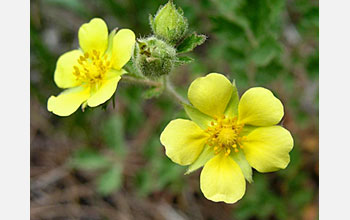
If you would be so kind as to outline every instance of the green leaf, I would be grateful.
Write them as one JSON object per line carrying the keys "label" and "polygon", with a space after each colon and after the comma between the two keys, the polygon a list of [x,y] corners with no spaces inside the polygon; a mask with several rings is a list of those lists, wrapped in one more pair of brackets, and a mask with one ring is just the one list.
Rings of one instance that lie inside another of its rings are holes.
{"label": "green leaf", "polygon": [[281,50],[280,44],[276,40],[271,37],[269,37],[263,41],[260,45],[259,48],[254,51],[253,52],[251,55],[251,60],[258,66],[265,66],[269,64],[274,58],[280,54]]}
{"label": "green leaf", "polygon": [[190,119],[195,122],[198,126],[204,130],[205,129],[210,125],[210,122],[214,120],[214,119],[207,115],[201,112],[192,106],[187,104],[183,104],[185,110]]}
{"label": "green leaf", "polygon": [[118,114],[117,114],[108,118],[107,120],[103,121],[101,128],[102,132],[102,137],[104,140],[107,146],[112,149],[119,155],[124,155],[125,151],[124,135],[123,118]]}
{"label": "green leaf", "polygon": [[83,2],[79,0],[47,0],[45,1],[49,4],[57,5],[60,6],[64,8],[72,11],[78,13],[78,14],[87,16],[91,13],[88,8],[86,8]]}
{"label": "green leaf", "polygon": [[98,192],[102,194],[103,195],[107,195],[113,192],[113,191],[117,191],[120,187],[122,182],[122,168],[119,166],[117,166],[115,165],[106,172],[99,177],[98,182],[97,188]]}
{"label": "green leaf", "polygon": [[154,182],[153,184],[154,179],[148,169],[144,167],[136,173],[135,177],[135,181],[136,189],[139,194],[143,196],[145,196],[152,192],[152,191],[155,186]]}
{"label": "green leaf", "polygon": [[166,158],[165,158],[160,159],[159,157],[158,162],[160,164],[156,165],[159,167],[155,167],[158,172],[158,176],[155,182],[157,188],[162,189],[168,189],[168,187],[174,186],[177,182],[181,181],[181,175],[182,177],[184,171],[183,167],[177,165],[173,163],[173,162]]}
{"label": "green leaf", "polygon": [[192,51],[195,48],[200,45],[204,43],[207,37],[204,35],[198,35],[194,32],[188,36],[182,41],[180,45],[177,46],[177,53],[184,53]]}
{"label": "green leaf", "polygon": [[142,97],[146,99],[149,99],[158,97],[163,93],[164,89],[163,87],[152,87],[148,89],[143,92]]}
{"label": "green leaf", "polygon": [[175,66],[180,66],[186,64],[188,64],[194,61],[194,59],[188,56],[184,56],[182,57],[178,57],[177,61],[175,62]]}
{"label": "green leaf", "polygon": [[71,166],[75,168],[89,170],[94,170],[103,168],[107,167],[111,164],[110,163],[105,157],[101,155],[97,152],[91,149],[87,148],[84,148],[79,150],[74,154],[71,162]]}
{"label": "green leaf", "polygon": [[233,85],[233,89],[230,100],[227,106],[224,114],[227,116],[233,117],[238,115],[238,111],[239,97],[237,89],[235,82],[235,80],[234,79],[232,83]]}

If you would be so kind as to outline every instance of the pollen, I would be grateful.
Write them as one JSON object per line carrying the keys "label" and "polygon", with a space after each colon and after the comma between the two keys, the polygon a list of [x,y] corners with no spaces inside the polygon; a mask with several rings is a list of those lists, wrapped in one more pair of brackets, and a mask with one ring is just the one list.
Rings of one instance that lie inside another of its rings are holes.
{"label": "pollen", "polygon": [[239,152],[240,149],[243,149],[243,145],[242,142],[247,138],[243,136],[242,137],[241,132],[245,124],[237,124],[237,117],[231,118],[227,118],[224,116],[219,118],[215,118],[210,124],[211,126],[205,130],[211,136],[208,138],[207,143],[208,145],[213,147],[215,154],[222,152],[227,156],[231,154],[231,152]]}
{"label": "pollen", "polygon": [[80,56],[77,61],[78,65],[73,66],[74,70],[73,74],[76,76],[77,80],[79,80],[91,86],[91,85],[95,85],[100,83],[105,77],[106,73],[111,69],[111,63],[108,58],[106,54],[104,54],[104,55],[99,52],[95,50],[91,51],[93,52],[87,53],[87,52]]}

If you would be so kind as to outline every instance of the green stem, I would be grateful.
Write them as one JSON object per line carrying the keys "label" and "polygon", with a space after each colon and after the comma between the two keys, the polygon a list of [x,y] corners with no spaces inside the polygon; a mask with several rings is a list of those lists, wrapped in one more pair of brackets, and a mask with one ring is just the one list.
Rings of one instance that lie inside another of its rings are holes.
{"label": "green stem", "polygon": [[153,86],[157,87],[161,87],[163,83],[159,82],[146,79],[139,78],[123,75],[122,78],[123,81],[129,83],[141,84],[144,85],[152,87]]}
{"label": "green stem", "polygon": [[187,100],[184,98],[176,91],[168,77],[164,77],[164,79],[163,84],[164,82],[166,92],[178,101],[181,105],[184,104],[189,104]]}
{"label": "green stem", "polygon": [[187,100],[180,95],[175,89],[170,81],[168,77],[164,77],[162,82],[155,81],[147,79],[141,78],[132,77],[132,76],[123,75],[122,78],[123,82],[139,84],[151,87],[164,87],[165,91],[171,96],[182,106],[182,104],[189,104]]}

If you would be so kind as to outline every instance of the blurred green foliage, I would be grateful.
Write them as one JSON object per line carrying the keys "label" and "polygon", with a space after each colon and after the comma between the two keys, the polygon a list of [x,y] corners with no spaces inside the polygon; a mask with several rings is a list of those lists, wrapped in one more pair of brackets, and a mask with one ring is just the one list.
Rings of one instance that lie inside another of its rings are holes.
{"label": "blurred green foliage", "polygon": [[[184,10],[184,15],[188,18],[190,31],[204,34],[208,37],[207,41],[192,52],[191,57],[196,57],[193,62],[184,56],[183,61],[188,64],[175,70],[172,77],[178,91],[185,96],[190,82],[197,77],[212,72],[222,73],[235,80],[241,95],[250,86],[263,86],[271,89],[284,103],[286,115],[283,123],[292,133],[296,144],[291,154],[291,162],[287,169],[271,174],[260,174],[254,170],[253,176],[254,182],[248,186],[246,194],[241,201],[231,208],[230,215],[237,219],[307,219],[304,212],[309,207],[318,203],[318,58],[318,1],[307,0],[280,1],[276,0],[201,0],[199,1],[173,1]],[[182,193],[192,187],[192,191],[200,193],[198,173],[184,176],[185,168],[172,163],[164,154],[164,150],[159,141],[159,134],[169,121],[177,117],[187,118],[183,110],[167,96],[161,95],[156,91],[136,85],[125,84],[121,82],[115,95],[116,107],[111,104],[105,108],[87,108],[84,112],[78,111],[66,119],[47,113],[37,116],[49,122],[56,132],[63,133],[72,143],[69,163],[73,169],[94,173],[92,179],[98,192],[103,195],[109,195],[125,187],[141,197],[146,197],[157,192],[164,191],[176,197],[182,197]],[[101,17],[105,19],[110,29],[117,27],[127,27],[132,29],[138,37],[145,37],[151,33],[148,21],[149,14],[154,14],[165,1],[155,0],[114,1],[110,0],[32,0],[31,5],[31,102],[39,104],[42,111],[46,112],[46,101],[49,96],[60,92],[53,82],[53,74],[57,58],[64,52],[78,47],[77,34],[79,26],[94,17]],[[197,181],[194,186],[189,184],[190,175]],[[38,124],[36,117],[32,117],[31,124]],[[35,137],[32,142],[32,149],[36,146]]]}

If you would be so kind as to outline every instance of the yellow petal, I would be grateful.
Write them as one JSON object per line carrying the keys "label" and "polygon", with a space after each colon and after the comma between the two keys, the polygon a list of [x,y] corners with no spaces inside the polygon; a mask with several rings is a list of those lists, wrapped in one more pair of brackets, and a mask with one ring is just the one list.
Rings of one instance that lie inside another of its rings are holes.
{"label": "yellow petal", "polygon": [[244,177],[238,164],[230,157],[223,154],[219,154],[207,162],[204,167],[201,173],[200,180],[200,186],[203,193],[206,198],[215,202],[222,201],[226,203],[234,203],[243,197],[245,190],[246,185]]}
{"label": "yellow petal", "polygon": [[80,28],[78,34],[79,42],[80,46],[84,52],[91,52],[94,50],[99,51],[97,52],[103,53],[106,51],[108,44],[108,29],[106,24],[102,19],[98,18],[94,18],[88,23],[83,24]]}
{"label": "yellow petal", "polygon": [[117,69],[118,70],[122,68],[130,59],[134,48],[135,42],[135,36],[134,32],[128,29],[122,29],[114,36],[113,43],[113,52],[112,50],[113,56],[112,54],[113,60],[113,68]]}
{"label": "yellow petal", "polygon": [[60,56],[57,62],[55,71],[54,76],[54,80],[57,86],[61,88],[68,88],[75,87],[81,83],[77,80],[75,75],[73,74],[74,70],[73,66],[77,66],[79,65],[77,61],[80,56],[84,54],[79,50],[73,50],[68,52],[67,52]]}
{"label": "yellow petal", "polygon": [[293,139],[289,131],[284,128],[280,126],[271,126],[269,127],[263,127],[257,128],[248,134],[246,139],[243,143],[244,148],[243,148],[246,158],[251,166],[260,172],[270,172],[286,168],[290,160],[289,152],[293,149]]}
{"label": "yellow petal", "polygon": [[75,112],[79,107],[82,103],[86,101],[90,95],[89,89],[82,87],[74,87],[76,88],[71,88],[64,91],[56,97],[57,96],[51,96],[48,100],[47,107],[48,111],[52,112],[57,115],[62,116],[68,116]]}
{"label": "yellow petal", "polygon": [[233,85],[230,82],[224,75],[216,73],[210,73],[204,77],[200,77],[193,81],[189,88],[188,93],[188,98],[193,105],[199,110],[204,113],[212,117],[222,116],[225,110],[227,105],[230,100],[233,89]]}
{"label": "yellow petal", "polygon": [[283,106],[279,99],[276,98],[270,90],[260,87],[256,87],[250,89],[243,94],[239,103],[238,108],[238,119],[239,123],[249,124],[256,126],[268,126],[275,125],[280,122],[282,118],[284,113]]}
{"label": "yellow petal", "polygon": [[203,149],[203,147],[209,135],[202,130],[201,130],[199,126],[193,122],[188,120],[181,119],[177,119],[171,121],[166,127],[160,136],[160,140],[166,151],[166,154],[172,161],[181,165],[188,165],[195,161]]}
{"label": "yellow petal", "polygon": [[87,101],[88,106],[93,107],[97,106],[104,103],[105,102],[111,98],[116,90],[118,83],[121,78],[120,74],[116,73],[113,74],[118,74],[103,81],[99,88],[95,91],[93,93],[89,99]]}

